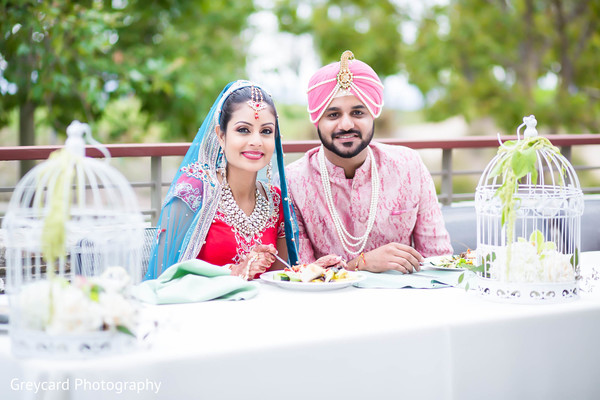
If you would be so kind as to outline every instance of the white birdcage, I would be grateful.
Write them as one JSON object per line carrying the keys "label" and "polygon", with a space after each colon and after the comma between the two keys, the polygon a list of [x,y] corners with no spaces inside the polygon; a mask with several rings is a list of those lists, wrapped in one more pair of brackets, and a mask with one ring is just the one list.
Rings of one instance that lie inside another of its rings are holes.
{"label": "white birdcage", "polygon": [[[497,154],[488,165],[481,176],[476,191],[475,203],[477,216],[477,263],[483,267],[479,272],[478,291],[484,297],[512,302],[540,304],[550,302],[570,301],[578,297],[580,233],[580,221],[584,206],[583,195],[578,178],[570,162],[545,138],[537,135],[535,116],[523,117],[523,123],[517,129],[517,141],[502,143]],[[519,129],[526,127],[522,139]]]}
{"label": "white birdcage", "polygon": [[[16,186],[3,221],[3,227],[6,233],[6,259],[7,271],[6,292],[9,296],[11,312],[10,322],[14,348],[21,346],[16,352],[28,354],[42,349],[54,354],[58,351],[73,352],[63,344],[77,342],[71,338],[44,336],[43,332],[32,332],[25,320],[22,300],[19,296],[28,286],[60,277],[64,282],[96,277],[107,271],[115,271],[114,267],[122,267],[129,276],[126,281],[137,284],[141,279],[141,256],[143,237],[144,219],[139,209],[134,191],[126,178],[108,163],[110,156],[104,146],[93,140],[88,125],[75,120],[67,129],[68,137],[64,148],[53,152],[48,160],[36,166],[23,177]],[[106,160],[98,160],[85,156],[84,133],[88,140],[106,156]],[[92,348],[102,348],[97,342],[104,343],[103,351],[107,349],[102,336],[98,337],[95,344],[90,344],[89,333],[87,343],[81,343],[81,351]]]}

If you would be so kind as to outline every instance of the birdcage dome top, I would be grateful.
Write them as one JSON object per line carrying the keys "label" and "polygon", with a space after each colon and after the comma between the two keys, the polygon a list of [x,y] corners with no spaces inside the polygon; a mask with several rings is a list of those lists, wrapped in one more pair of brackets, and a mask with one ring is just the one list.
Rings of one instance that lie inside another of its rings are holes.
{"label": "birdcage dome top", "polygon": [[[24,266],[30,263],[57,263],[57,269],[63,268],[62,273],[75,263],[79,265],[78,270],[70,272],[85,275],[94,275],[111,265],[133,268],[136,261],[129,255],[141,247],[144,220],[139,208],[135,193],[126,178],[109,163],[110,155],[104,146],[92,139],[89,125],[74,121],[67,129],[68,137],[64,147],[52,153],[49,158],[32,169],[17,183],[2,224],[6,232],[7,249],[15,257],[7,259],[8,271],[13,270],[13,284],[19,284]],[[101,151],[107,157],[103,160],[85,157],[85,140]],[[93,271],[83,268],[82,248],[93,249],[94,265]],[[129,270],[130,274],[135,275],[135,271]]]}
{"label": "birdcage dome top", "polygon": [[[514,171],[517,179],[515,183],[516,191],[522,196],[531,196],[539,198],[540,196],[553,197],[577,196],[582,193],[579,180],[572,165],[549,140],[538,135],[536,128],[537,120],[531,115],[523,118],[523,123],[517,129],[517,140],[501,143],[497,154],[486,167],[479,180],[477,188],[477,192],[488,191],[494,192],[511,178],[510,171]],[[525,126],[522,139],[520,131]],[[532,165],[533,169],[527,167]]]}
{"label": "birdcage dome top", "polygon": [[[8,229],[16,218],[26,218],[35,221],[44,218],[54,212],[69,210],[69,222],[91,219],[95,221],[95,225],[136,222],[142,219],[135,194],[127,179],[118,171],[110,165],[110,155],[104,147],[90,137],[89,126],[76,121],[67,128],[68,137],[64,148],[51,154],[49,159],[39,164],[26,174],[17,184],[7,210],[5,221]],[[106,157],[103,161],[85,156],[85,145],[84,134]]]}

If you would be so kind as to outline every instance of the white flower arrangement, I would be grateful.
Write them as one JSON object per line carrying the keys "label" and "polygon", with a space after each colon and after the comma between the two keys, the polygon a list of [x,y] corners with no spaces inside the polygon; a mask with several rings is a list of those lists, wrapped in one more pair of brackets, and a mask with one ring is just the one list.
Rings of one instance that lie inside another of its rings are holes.
{"label": "white flower arrangement", "polygon": [[133,336],[138,322],[138,311],[136,306],[127,296],[126,289],[130,278],[122,267],[109,267],[100,277],[86,278],[77,275],[71,283],[63,278],[54,276],[48,279],[40,280],[24,286],[18,295],[17,301],[22,328],[41,331],[51,334],[72,334],[102,331],[119,331]]}
{"label": "white flower arrangement", "polygon": [[521,237],[512,244],[510,262],[508,262],[508,252],[506,247],[495,251],[495,259],[490,264],[490,270],[491,278],[502,281],[527,283],[548,282],[567,282],[574,281],[575,275],[570,255],[557,252],[555,243],[544,240],[541,232],[535,231],[528,240]]}

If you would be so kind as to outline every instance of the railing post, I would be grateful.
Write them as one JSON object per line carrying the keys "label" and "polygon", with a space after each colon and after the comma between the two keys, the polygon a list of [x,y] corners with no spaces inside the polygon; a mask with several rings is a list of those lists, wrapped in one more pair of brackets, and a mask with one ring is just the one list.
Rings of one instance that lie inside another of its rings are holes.
{"label": "railing post", "polygon": [[151,209],[152,213],[151,216],[152,226],[156,226],[160,212],[162,199],[162,156],[151,156],[151,181],[152,181],[150,198],[151,196]]}
{"label": "railing post", "polygon": [[560,150],[562,155],[570,162],[571,162],[572,154],[572,146],[568,145],[564,145],[566,146],[561,146],[561,148]]}
{"label": "railing post", "polygon": [[443,149],[442,154],[442,180],[441,184],[442,204],[446,205],[450,205],[452,202],[453,185],[452,178],[453,173],[452,170],[452,148],[448,149]]}

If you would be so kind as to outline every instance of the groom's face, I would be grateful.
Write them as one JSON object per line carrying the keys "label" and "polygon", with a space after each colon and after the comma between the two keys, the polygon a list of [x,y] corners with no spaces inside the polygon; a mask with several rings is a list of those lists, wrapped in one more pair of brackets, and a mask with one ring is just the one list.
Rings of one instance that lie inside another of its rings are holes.
{"label": "groom's face", "polygon": [[345,158],[350,158],[354,157],[367,147],[373,137],[374,131],[374,119],[364,104],[356,96],[344,96],[334,98],[319,121],[317,128],[320,140],[325,148],[340,157]]}

